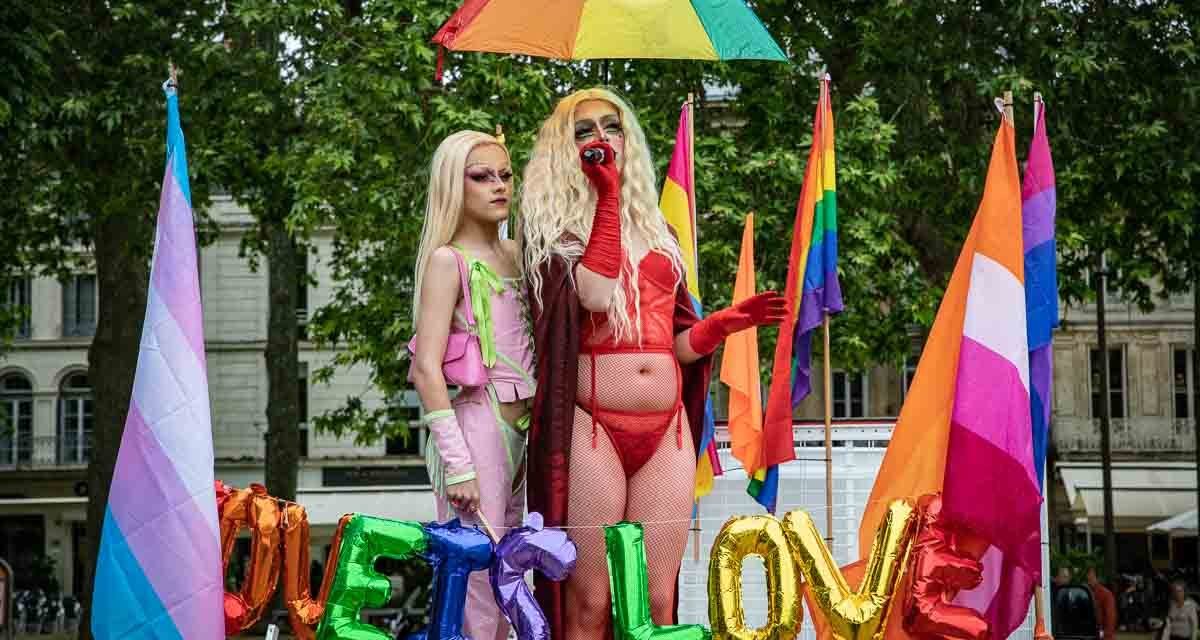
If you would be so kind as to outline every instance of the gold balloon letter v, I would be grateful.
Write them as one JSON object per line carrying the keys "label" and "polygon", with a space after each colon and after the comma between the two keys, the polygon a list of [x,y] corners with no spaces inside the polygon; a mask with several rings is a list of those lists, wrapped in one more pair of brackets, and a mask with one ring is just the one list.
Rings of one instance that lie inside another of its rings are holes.
{"label": "gold balloon letter v", "polygon": [[883,638],[894,591],[906,564],[910,546],[916,530],[917,514],[914,508],[902,499],[890,504],[884,520],[876,535],[859,590],[852,591],[808,514],[802,510],[790,511],[784,518],[784,527],[792,552],[817,605],[825,615],[835,636],[847,640],[863,640]]}

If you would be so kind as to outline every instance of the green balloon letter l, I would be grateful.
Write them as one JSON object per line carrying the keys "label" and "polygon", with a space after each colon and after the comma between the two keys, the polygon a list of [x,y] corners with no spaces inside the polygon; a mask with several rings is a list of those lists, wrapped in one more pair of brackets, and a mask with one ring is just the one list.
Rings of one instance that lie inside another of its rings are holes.
{"label": "green balloon letter l", "polygon": [[616,640],[711,640],[711,632],[703,625],[687,625],[655,626],[651,618],[649,589],[645,555],[643,529],[640,523],[625,522],[605,528],[607,554],[613,612],[614,635]]}

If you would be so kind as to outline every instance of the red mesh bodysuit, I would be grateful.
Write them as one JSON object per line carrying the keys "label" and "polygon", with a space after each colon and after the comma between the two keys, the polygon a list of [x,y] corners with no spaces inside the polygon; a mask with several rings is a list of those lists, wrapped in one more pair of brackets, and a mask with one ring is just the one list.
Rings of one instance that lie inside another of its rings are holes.
{"label": "red mesh bodysuit", "polygon": [[603,527],[624,520],[643,522],[652,615],[657,624],[673,623],[676,578],[686,543],[687,521],[691,511],[696,456],[691,429],[683,409],[681,365],[674,350],[679,281],[668,257],[652,251],[640,260],[637,281],[641,308],[636,310],[629,294],[629,318],[640,317],[640,336],[615,341],[606,313],[581,313],[569,477],[568,526],[578,549],[577,565],[567,584],[567,620],[565,637],[582,639],[611,637],[611,608]]}
{"label": "red mesh bodysuit", "polygon": [[[638,283],[640,302],[641,337],[615,341],[605,312],[583,313],[581,332],[579,380],[577,387],[577,406],[592,417],[592,449],[598,444],[598,426],[603,428],[617,451],[627,478],[633,477],[654,454],[662,438],[671,427],[675,427],[677,448],[683,449],[682,400],[682,376],[675,354],[673,317],[675,309],[677,278],[668,257],[651,250],[640,261]],[[645,358],[639,374],[650,374],[651,365],[661,374],[664,366],[670,369],[670,382],[658,374],[656,388],[634,385],[622,388],[621,374],[628,373],[631,362],[622,362],[621,354]],[[638,313],[630,296],[628,313],[632,319]],[[586,357],[588,367],[583,366]]]}
{"label": "red mesh bodysuit", "polygon": [[[656,624],[675,624],[675,592],[691,514],[698,441],[708,389],[711,357],[681,363],[674,350],[675,339],[698,321],[686,289],[666,256],[652,251],[639,261],[640,337],[615,342],[605,314],[591,314],[581,306],[573,273],[577,263],[556,256],[537,267],[542,277],[538,294],[531,292],[537,355],[537,384],[528,451],[529,509],[544,514],[547,526],[566,526],[578,550],[577,566],[565,584],[538,578],[536,595],[551,624],[553,637],[577,640],[611,637],[611,611],[604,527],[623,521],[643,522],[652,616]],[[676,437],[665,437],[674,425]]]}

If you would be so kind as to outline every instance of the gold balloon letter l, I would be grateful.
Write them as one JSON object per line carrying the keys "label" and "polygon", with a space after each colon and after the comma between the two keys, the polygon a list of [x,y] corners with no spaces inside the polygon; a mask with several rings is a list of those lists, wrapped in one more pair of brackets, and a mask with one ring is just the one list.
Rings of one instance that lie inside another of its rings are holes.
{"label": "gold balloon letter l", "polygon": [[851,590],[808,514],[802,510],[791,511],[784,518],[784,528],[795,559],[817,605],[825,615],[835,636],[843,640],[878,640],[883,637],[894,591],[902,573],[916,528],[917,515],[915,509],[902,499],[891,504],[873,543],[861,585],[857,591]]}

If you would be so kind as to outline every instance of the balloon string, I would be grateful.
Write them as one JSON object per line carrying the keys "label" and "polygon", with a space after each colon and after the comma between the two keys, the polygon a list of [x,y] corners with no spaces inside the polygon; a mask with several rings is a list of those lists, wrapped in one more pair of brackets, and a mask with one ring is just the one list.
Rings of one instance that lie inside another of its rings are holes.
{"label": "balloon string", "polygon": [[[721,517],[697,518],[640,521],[636,523],[644,526],[701,522],[727,522],[732,516]],[[613,525],[567,525],[557,526],[545,525],[545,529],[570,530],[603,529]],[[835,507],[796,507],[810,513],[822,513],[829,510],[844,509],[851,509],[859,505],[842,505]],[[868,505],[885,502],[894,502],[898,497],[886,500],[872,500],[861,504],[864,510]],[[497,530],[513,529],[518,527],[496,527]]]}
{"label": "balloon string", "polygon": [[[689,523],[701,523],[724,522],[732,516],[724,517],[696,518],[640,521],[641,526]],[[544,529],[573,530],[604,529],[611,525],[570,525],[554,526],[546,525]],[[812,513],[821,513],[838,508],[849,509],[858,505],[842,505],[838,507],[818,506],[804,508],[805,511]],[[501,536],[496,535],[497,530],[501,532],[521,527],[488,526],[487,531],[494,540]],[[802,458],[798,457],[789,462],[825,462],[826,458]],[[276,498],[277,502],[284,505],[292,505],[305,509],[304,505],[293,501]],[[893,502],[896,498],[885,500],[870,500],[862,504],[863,510],[870,505],[882,502]],[[744,470],[744,467],[727,467],[724,471],[737,471]]]}

